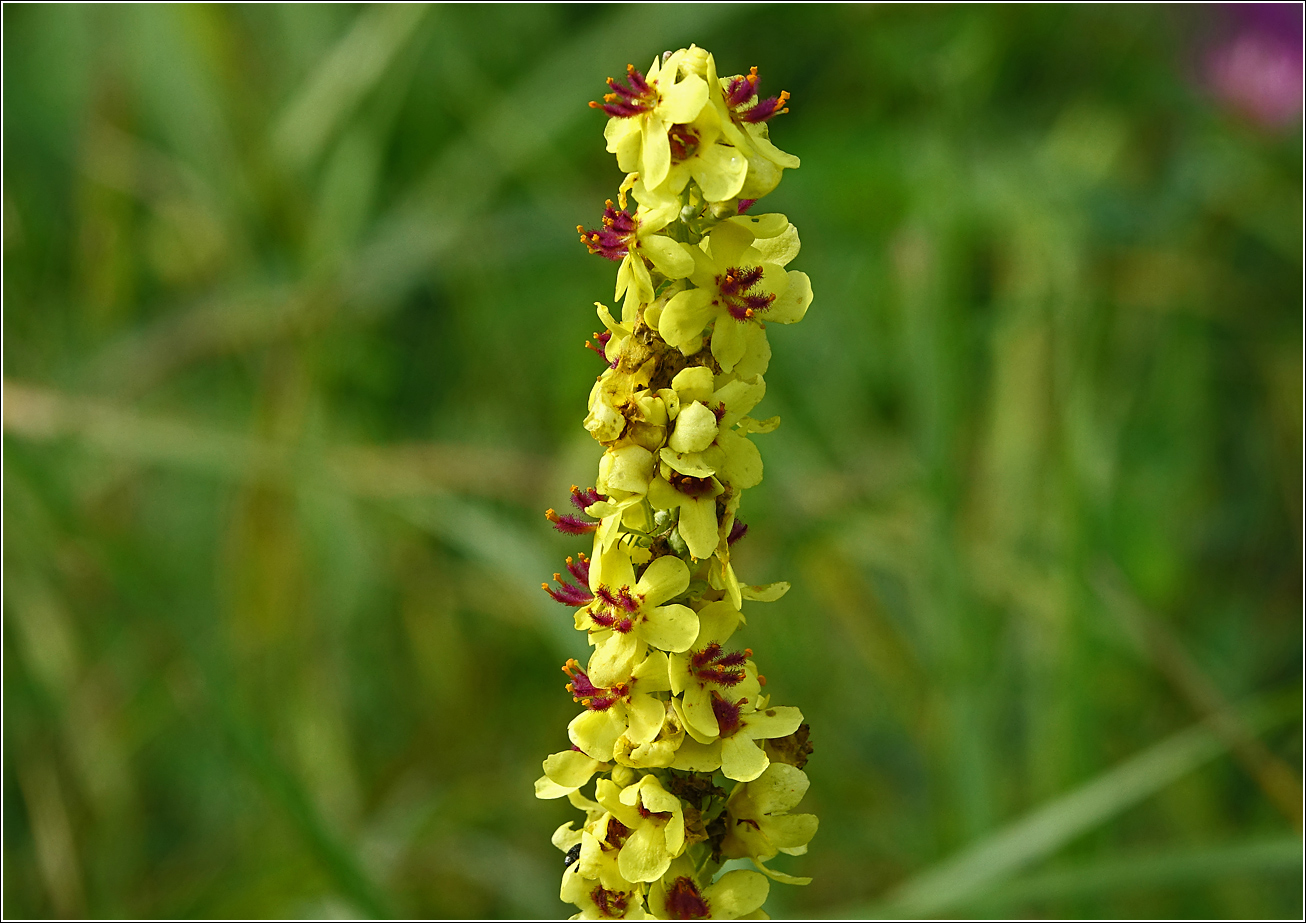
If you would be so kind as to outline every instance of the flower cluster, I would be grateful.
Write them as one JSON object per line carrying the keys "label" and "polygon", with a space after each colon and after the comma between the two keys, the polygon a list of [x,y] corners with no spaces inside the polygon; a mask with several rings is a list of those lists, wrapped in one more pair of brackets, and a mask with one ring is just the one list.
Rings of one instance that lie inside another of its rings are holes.
{"label": "flower cluster", "polygon": [[[762,99],[756,67],[748,75],[720,78],[712,55],[693,46],[660,56],[644,74],[632,67],[595,108],[607,114],[606,144],[627,176],[596,229],[577,228],[588,251],[619,263],[614,296],[621,314],[597,304],[604,330],[587,343],[607,364],[592,390],[584,426],[603,448],[594,487],[570,491],[574,513],[546,515],[566,535],[592,535],[593,549],[570,558],[545,591],[574,611],[574,623],[593,647],[587,666],[568,660],[566,689],[583,709],[568,725],[571,747],[547,758],[535,791],[540,798],[567,797],[586,817],[557,829],[552,842],[565,853],[561,898],[579,907],[577,918],[758,919],[771,882],[808,883],[766,866],[779,853],[802,855],[817,828],[816,816],[791,813],[807,788],[808,729],[798,708],[772,704],[752,652],[736,640],[746,624],[743,604],[772,601],[786,593],[789,584],[749,585],[737,578],[730,552],[748,529],[737,517],[743,491],[760,483],[764,466],[752,436],[773,431],[780,421],[749,416],[765,395],[769,325],[799,322],[813,299],[807,275],[786,268],[799,252],[798,232],[784,215],[750,211],[800,161],[771,144],[767,123],[784,112],[788,94]],[[720,869],[730,859],[750,860],[753,868]],[[592,798],[580,792],[594,781]]]}

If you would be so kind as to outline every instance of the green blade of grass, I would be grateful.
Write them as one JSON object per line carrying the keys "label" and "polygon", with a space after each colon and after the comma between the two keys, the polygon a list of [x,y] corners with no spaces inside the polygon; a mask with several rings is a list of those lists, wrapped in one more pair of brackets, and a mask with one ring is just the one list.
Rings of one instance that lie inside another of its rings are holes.
{"label": "green blade of grass", "polygon": [[387,68],[427,14],[429,6],[421,4],[377,5],[364,10],[350,30],[295,96],[273,128],[273,147],[284,160],[295,167],[307,166],[320,154],[334,132],[382,77]]}
{"label": "green blade of grass", "polygon": [[1169,887],[1237,875],[1260,875],[1299,872],[1304,857],[1301,837],[1289,836],[1281,838],[1125,856],[1020,878],[983,896],[986,905],[1010,905],[1132,889]]}
{"label": "green blade of grass", "polygon": [[[882,903],[844,916],[923,916],[941,912],[974,899],[1030,863],[1046,857],[1076,837],[1096,827],[1157,792],[1224,752],[1228,745],[1204,723],[1175,734],[1067,794],[1038,809],[894,889]],[[1260,702],[1243,712],[1248,726],[1262,732],[1298,714],[1296,699],[1286,702]]]}

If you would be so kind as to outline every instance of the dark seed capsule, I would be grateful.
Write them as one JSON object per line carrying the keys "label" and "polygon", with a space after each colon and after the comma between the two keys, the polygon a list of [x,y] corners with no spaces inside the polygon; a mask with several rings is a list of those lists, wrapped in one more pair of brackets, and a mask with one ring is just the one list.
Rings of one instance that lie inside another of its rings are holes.
{"label": "dark seed capsule", "polygon": [[568,868],[579,860],[581,849],[581,844],[577,843],[568,851],[564,858],[564,868]]}

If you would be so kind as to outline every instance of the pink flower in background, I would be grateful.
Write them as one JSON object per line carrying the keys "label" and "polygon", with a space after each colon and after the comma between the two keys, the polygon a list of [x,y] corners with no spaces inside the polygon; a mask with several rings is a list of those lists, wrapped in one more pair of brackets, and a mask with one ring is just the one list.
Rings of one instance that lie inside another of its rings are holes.
{"label": "pink flower in background", "polygon": [[1301,114],[1303,95],[1303,7],[1296,3],[1256,3],[1226,6],[1220,25],[1220,35],[1205,58],[1205,77],[1214,94],[1230,107],[1266,127],[1277,128],[1294,122]]}

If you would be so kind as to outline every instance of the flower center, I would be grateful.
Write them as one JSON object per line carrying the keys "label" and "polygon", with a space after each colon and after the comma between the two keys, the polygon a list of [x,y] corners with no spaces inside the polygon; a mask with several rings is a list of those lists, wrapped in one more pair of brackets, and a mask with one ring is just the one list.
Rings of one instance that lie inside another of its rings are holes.
{"label": "flower center", "polygon": [[590,896],[600,913],[609,918],[623,918],[626,914],[629,895],[623,892],[616,892],[607,890],[600,885],[591,892]]}
{"label": "flower center", "polygon": [[783,106],[791,96],[788,92],[782,92],[779,97],[773,97],[755,102],[759,80],[756,67],[752,67],[748,75],[735,78],[723,91],[726,103],[733,117],[737,122],[748,123],[767,122],[776,115],[788,112],[788,108]]}
{"label": "flower center", "polygon": [[688,125],[678,124],[672,126],[668,133],[668,139],[672,162],[679,163],[688,160],[696,154],[700,140],[698,135]]}
{"label": "flower center", "polygon": [[591,108],[599,108],[611,117],[626,118],[652,111],[660,101],[655,81],[651,84],[646,80],[643,74],[631,65],[627,65],[627,85],[620,84],[613,78],[608,78],[607,83],[612,92],[605,95],[603,104],[592,100],[589,104]]}
{"label": "flower center", "polygon": [[686,876],[680,876],[673,883],[666,896],[666,911],[670,919],[699,919],[710,916],[710,909],[692,879]]}
{"label": "flower center", "polygon": [[602,628],[606,628],[625,634],[633,628],[633,617],[639,610],[642,597],[637,598],[626,585],[614,592],[609,586],[600,585],[594,593],[595,601],[591,608],[590,619]]}
{"label": "flower center", "polygon": [[748,700],[744,697],[732,704],[713,690],[711,705],[718,724],[719,733],[722,738],[730,737],[742,727],[741,716],[741,706]]}
{"label": "flower center", "polygon": [[610,817],[608,822],[604,846],[604,848],[619,847],[623,845],[627,837],[631,834],[631,830],[614,817]]}
{"label": "flower center", "polygon": [[682,494],[692,498],[697,498],[709,493],[713,490],[712,478],[698,478],[672,471],[669,481],[670,485],[676,490]]}
{"label": "flower center", "polygon": [[577,229],[581,240],[586,246],[591,254],[597,254],[614,261],[620,261],[628,254],[631,243],[636,236],[638,223],[628,211],[615,209],[613,201],[607,199],[600,229],[587,231],[578,224]]}
{"label": "flower center", "polygon": [[575,659],[569,659],[562,669],[571,680],[564,688],[573,695],[573,700],[582,704],[591,711],[605,711],[618,701],[627,698],[631,692],[628,684],[619,684],[609,688],[595,686]]}
{"label": "flower center", "polygon": [[762,280],[764,270],[760,265],[748,268],[731,267],[715,279],[719,295],[715,302],[719,305],[724,304],[731,316],[740,321],[751,319],[755,313],[766,310],[777,297],[771,293],[751,292]]}
{"label": "flower center", "polygon": [[714,684],[725,687],[732,687],[742,681],[745,675],[744,663],[752,656],[752,650],[725,652],[719,643],[714,641],[692,655],[690,663],[691,674],[701,682]]}

